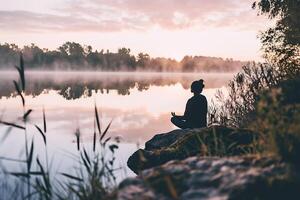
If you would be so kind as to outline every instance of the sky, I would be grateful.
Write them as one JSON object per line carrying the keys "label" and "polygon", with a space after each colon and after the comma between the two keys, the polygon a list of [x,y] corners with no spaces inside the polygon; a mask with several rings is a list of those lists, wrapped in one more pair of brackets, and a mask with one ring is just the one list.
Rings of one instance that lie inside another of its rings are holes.
{"label": "sky", "polygon": [[251,8],[253,0],[11,0],[7,1],[1,0],[0,9],[0,43],[14,43],[21,46],[33,43],[42,48],[55,49],[66,41],[72,41],[91,46],[95,49],[108,49],[116,52],[118,48],[129,47],[134,55],[140,52],[148,53],[151,57],[166,57],[180,60],[186,55],[196,56],[197,55],[230,58],[241,60],[261,60],[260,42],[257,35],[272,24],[265,16],[257,16],[257,12]]}

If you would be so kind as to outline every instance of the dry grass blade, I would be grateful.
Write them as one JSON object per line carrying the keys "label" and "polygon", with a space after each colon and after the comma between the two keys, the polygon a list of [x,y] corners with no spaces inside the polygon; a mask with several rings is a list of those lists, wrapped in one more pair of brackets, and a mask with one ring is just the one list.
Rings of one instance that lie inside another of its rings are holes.
{"label": "dry grass blade", "polygon": [[22,53],[20,53],[20,67],[15,66],[16,69],[18,70],[20,79],[21,79],[22,89],[22,91],[25,91],[25,72],[24,74],[25,70],[24,65],[24,61]]}
{"label": "dry grass blade", "polygon": [[116,149],[120,148],[117,146],[119,145],[113,144],[109,146],[109,149],[112,150],[110,151],[114,153],[115,149]]}
{"label": "dry grass blade", "polygon": [[19,172],[21,173],[17,172],[11,172],[10,174],[17,177],[24,177],[28,178],[31,176],[27,173],[25,173]]}
{"label": "dry grass blade", "polygon": [[89,175],[90,173],[91,175],[90,165],[89,161],[84,157],[82,153],[80,155],[84,165]]}
{"label": "dry grass blade", "polygon": [[173,199],[179,199],[178,196],[176,189],[172,181],[170,176],[165,176],[164,179],[165,181],[170,194],[171,195]]}
{"label": "dry grass blade", "polygon": [[21,52],[20,59],[20,68],[22,73],[21,76],[22,88],[24,92],[25,90],[25,81],[26,83],[25,78],[25,70],[23,56]]}
{"label": "dry grass blade", "polygon": [[101,137],[100,136],[100,140],[101,142],[107,133],[111,125],[112,121],[112,119],[104,131]]}
{"label": "dry grass blade", "polygon": [[[22,70],[17,66],[14,67],[17,69],[17,70],[19,74],[20,79],[23,79],[21,78],[22,76]],[[22,84],[23,84],[23,83],[22,82]],[[22,86],[22,88],[23,88],[23,87]]]}
{"label": "dry grass blade", "polygon": [[23,115],[23,119],[25,122],[27,118],[33,110],[31,109],[30,109]]}
{"label": "dry grass blade", "polygon": [[80,148],[80,130],[77,128],[75,133],[77,146],[77,149],[79,152]]}
{"label": "dry grass blade", "polygon": [[83,150],[85,158],[87,161],[90,166],[91,164],[91,163],[88,155],[85,148]]}
{"label": "dry grass blade", "polygon": [[0,119],[0,124],[2,124],[13,127],[25,130],[25,127],[23,126],[8,122],[2,121]]}
{"label": "dry grass blade", "polygon": [[40,162],[40,161],[37,157],[37,163],[41,171],[41,176],[42,174],[43,180],[44,182],[46,187],[45,188],[47,192],[47,193],[51,195],[51,186],[48,174],[46,173],[41,163]]}
{"label": "dry grass blade", "polygon": [[35,126],[41,135],[42,135],[44,143],[45,143],[45,146],[47,144],[46,137],[42,130],[41,129],[41,128],[36,125]]}
{"label": "dry grass blade", "polygon": [[61,173],[62,175],[68,178],[78,181],[82,182],[84,180],[80,178],[66,173]]}
{"label": "dry grass blade", "polygon": [[108,141],[111,140],[111,137],[108,137],[103,143],[104,147]]}
{"label": "dry grass blade", "polygon": [[97,107],[95,104],[95,114],[97,127],[98,129],[99,135],[101,135],[101,130],[100,121],[98,113]]}
{"label": "dry grass blade", "polygon": [[28,168],[29,170],[31,167],[33,155],[34,146],[34,142],[32,139],[32,141],[29,154],[27,162]]}
{"label": "dry grass blade", "polygon": [[94,132],[93,139],[93,152],[95,152],[96,148],[96,132]]}
{"label": "dry grass blade", "polygon": [[30,171],[30,175],[33,175],[38,176],[42,175],[42,172],[40,171]]}
{"label": "dry grass blade", "polygon": [[24,96],[23,96],[18,84],[16,81],[13,81],[15,88],[19,96],[21,97],[22,101],[22,105],[25,106],[25,101]]}
{"label": "dry grass blade", "polygon": [[44,133],[48,132],[47,131],[46,121],[45,110],[43,106],[43,123]]}

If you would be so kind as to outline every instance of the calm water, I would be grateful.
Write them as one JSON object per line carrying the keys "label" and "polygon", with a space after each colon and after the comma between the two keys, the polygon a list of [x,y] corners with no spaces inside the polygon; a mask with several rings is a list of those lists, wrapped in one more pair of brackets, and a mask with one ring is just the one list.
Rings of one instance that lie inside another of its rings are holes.
{"label": "calm water", "polygon": [[[122,141],[117,156],[117,162],[124,166],[129,155],[136,150],[137,144],[142,145],[155,134],[169,131],[175,128],[170,122],[170,112],[183,113],[187,99],[191,97],[189,88],[192,81],[201,78],[205,80],[205,88],[203,92],[209,103],[218,88],[225,90],[226,83],[232,78],[233,74],[216,73],[202,74],[158,73],[123,73],[77,72],[26,72],[26,97],[27,108],[33,109],[29,123],[42,125],[42,108],[45,106],[48,130],[49,145],[54,164],[58,170],[62,170],[73,165],[72,159],[67,159],[68,155],[76,152],[75,138],[74,133],[76,128],[80,128],[83,140],[86,145],[91,142],[94,124],[94,103],[98,106],[101,118],[101,123],[104,128],[113,119],[108,135],[113,136],[122,136]],[[15,94],[12,80],[18,80],[17,74],[13,72],[0,72],[0,117],[6,121],[17,121],[22,112],[21,99]],[[9,136],[0,144],[0,156],[21,157],[23,137],[18,130],[13,129]],[[33,126],[29,124],[28,131],[33,135],[39,150],[44,151],[41,138]],[[133,174],[126,170],[120,174],[120,178]],[[0,125],[0,130],[3,134],[8,128]],[[12,162],[5,165],[14,165]]]}

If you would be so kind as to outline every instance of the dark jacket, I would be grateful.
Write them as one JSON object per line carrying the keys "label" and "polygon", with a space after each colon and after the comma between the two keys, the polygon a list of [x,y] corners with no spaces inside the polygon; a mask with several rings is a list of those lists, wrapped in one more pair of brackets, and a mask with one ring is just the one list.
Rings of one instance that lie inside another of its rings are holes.
{"label": "dark jacket", "polygon": [[206,97],[200,94],[199,95],[195,95],[188,100],[185,111],[184,116],[183,116],[186,121],[188,127],[193,128],[207,127],[207,102]]}

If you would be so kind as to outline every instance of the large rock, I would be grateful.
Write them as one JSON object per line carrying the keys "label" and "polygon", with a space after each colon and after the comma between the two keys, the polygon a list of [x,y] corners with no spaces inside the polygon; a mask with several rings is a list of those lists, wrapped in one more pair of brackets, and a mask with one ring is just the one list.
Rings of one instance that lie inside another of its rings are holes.
{"label": "large rock", "polygon": [[246,200],[255,199],[299,199],[299,192],[297,184],[290,184],[288,177],[288,167],[277,159],[273,157],[240,156],[223,158],[215,157],[206,157],[194,156],[181,161],[171,161],[163,165],[142,171],[136,178],[125,179],[119,186],[117,197],[120,200],[133,200],[137,199],[158,200],[169,200],[173,199],[188,200],[216,199],[225,200],[238,200],[242,199]]}
{"label": "large rock", "polygon": [[168,133],[160,134],[156,135],[145,144],[145,149],[139,149],[129,158],[127,164],[130,169],[136,173],[142,170],[157,166],[165,163],[171,160],[182,160],[188,157],[197,155],[204,156],[231,156],[252,153],[254,149],[254,142],[259,135],[249,130],[241,129],[237,129],[220,126],[212,126],[210,127],[197,129],[175,130]]}

